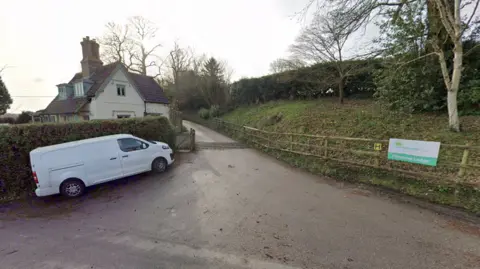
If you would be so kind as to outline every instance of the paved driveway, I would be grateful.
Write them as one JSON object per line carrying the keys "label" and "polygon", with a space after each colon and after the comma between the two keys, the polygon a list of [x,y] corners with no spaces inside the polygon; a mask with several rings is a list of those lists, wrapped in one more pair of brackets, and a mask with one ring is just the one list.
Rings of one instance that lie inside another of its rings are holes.
{"label": "paved driveway", "polygon": [[[181,155],[173,168],[163,175],[146,175],[121,180],[88,190],[88,195],[81,199],[67,200],[57,197],[33,200],[0,207],[0,268],[253,268],[333,268],[344,269],[399,268],[480,268],[480,232],[477,226],[448,218],[414,206],[398,202],[366,190],[324,179],[290,168],[271,158],[250,149],[230,149],[226,150],[202,150],[197,153]],[[188,127],[196,128],[197,140],[226,142],[230,140],[203,127],[187,123]]]}

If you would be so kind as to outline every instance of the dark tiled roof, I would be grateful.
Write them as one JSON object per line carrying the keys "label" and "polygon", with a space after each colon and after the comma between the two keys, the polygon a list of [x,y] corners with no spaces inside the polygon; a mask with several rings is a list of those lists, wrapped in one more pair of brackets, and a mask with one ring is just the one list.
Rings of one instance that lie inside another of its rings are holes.
{"label": "dark tiled roof", "polygon": [[135,84],[136,87],[146,102],[158,103],[162,103],[167,104],[169,103],[168,99],[166,98],[163,90],[153,77],[146,76],[138,74],[133,73],[129,73],[131,78]]}
{"label": "dark tiled roof", "polygon": [[88,102],[87,97],[80,97],[74,98],[71,96],[63,100],[59,100],[57,96],[47,107],[43,112],[43,114],[66,114],[75,113]]}
{"label": "dark tiled roof", "polygon": [[[117,67],[120,63],[116,62],[116,63],[109,64],[97,69],[90,79],[93,83],[86,95],[87,97],[76,97],[72,95],[63,100],[59,100],[57,96],[46,108],[43,113],[48,114],[65,114],[78,112],[88,101],[88,97],[89,97],[93,97],[100,88],[106,79],[108,79],[111,74]],[[128,72],[129,77],[135,85],[143,99],[147,102],[168,104],[168,100],[165,96],[163,90],[152,77],[142,75]],[[68,84],[72,84],[76,81],[82,78],[82,73],[76,73]]]}

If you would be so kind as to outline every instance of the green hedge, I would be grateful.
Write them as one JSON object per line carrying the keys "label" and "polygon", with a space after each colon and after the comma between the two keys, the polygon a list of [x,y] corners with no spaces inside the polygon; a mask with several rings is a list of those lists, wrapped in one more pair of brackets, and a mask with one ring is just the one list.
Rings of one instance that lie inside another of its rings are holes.
{"label": "green hedge", "polygon": [[175,134],[167,118],[163,117],[148,117],[144,118],[140,118],[116,120],[97,120],[81,122],[16,125],[7,127],[0,127],[0,201],[12,199],[27,194],[32,194],[35,188],[33,180],[29,158],[29,152],[35,148],[50,145],[83,139],[107,135],[125,133],[134,135],[144,139],[159,140],[167,143],[173,147],[175,144]]}

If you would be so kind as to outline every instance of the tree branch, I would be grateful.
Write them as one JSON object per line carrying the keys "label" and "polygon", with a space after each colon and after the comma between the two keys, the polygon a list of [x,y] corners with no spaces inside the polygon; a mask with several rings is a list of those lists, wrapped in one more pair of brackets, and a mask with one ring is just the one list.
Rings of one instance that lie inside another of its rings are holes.
{"label": "tree branch", "polygon": [[435,52],[431,52],[431,53],[426,54],[422,56],[416,58],[412,60],[402,63],[398,66],[396,70],[397,70],[404,66],[408,64],[424,58],[432,55],[436,55],[439,53]]}
{"label": "tree branch", "polygon": [[470,17],[467,21],[465,25],[465,27],[462,31],[462,36],[464,32],[464,31],[469,28],[469,26],[473,18],[476,14],[476,12],[479,6],[480,2],[480,0],[476,0],[476,3],[474,8]]}
{"label": "tree branch", "polygon": [[477,44],[470,49],[466,52],[465,52],[463,56],[465,57],[472,53],[477,47],[480,47],[480,43],[478,44]]}
{"label": "tree branch", "polygon": [[[446,17],[449,15],[449,12],[447,11],[445,6],[443,5],[442,0],[430,0],[433,1],[439,13],[440,17],[440,18],[445,29],[449,35],[452,40],[452,41],[456,40],[455,33],[453,26],[455,23],[453,19],[450,20],[450,19]],[[451,13],[450,16],[451,18]]]}

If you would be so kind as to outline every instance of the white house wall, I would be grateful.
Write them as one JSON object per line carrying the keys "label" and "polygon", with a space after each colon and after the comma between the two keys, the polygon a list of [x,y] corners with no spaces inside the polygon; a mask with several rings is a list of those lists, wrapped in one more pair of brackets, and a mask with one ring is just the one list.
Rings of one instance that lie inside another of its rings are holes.
{"label": "white house wall", "polygon": [[[130,115],[130,117],[144,117],[145,103],[139,94],[129,82],[123,71],[118,70],[113,74],[112,78],[102,92],[97,93],[96,97],[92,99],[90,106],[90,119],[115,119],[119,115]],[[117,84],[125,85],[125,96],[118,96],[117,91]]]}
{"label": "white house wall", "polygon": [[169,113],[169,109],[168,105],[164,104],[152,103],[147,103],[146,105],[146,109],[147,113],[156,114],[160,114],[163,116],[168,117]]}

